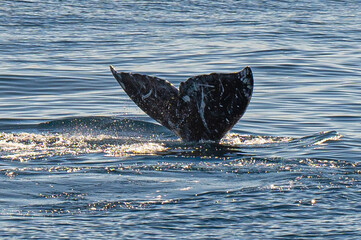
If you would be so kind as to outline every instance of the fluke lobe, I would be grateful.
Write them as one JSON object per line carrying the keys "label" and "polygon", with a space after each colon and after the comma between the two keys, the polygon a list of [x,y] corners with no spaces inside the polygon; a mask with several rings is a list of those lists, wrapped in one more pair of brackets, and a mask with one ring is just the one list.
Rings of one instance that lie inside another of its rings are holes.
{"label": "fluke lobe", "polygon": [[110,68],[115,78],[130,98],[146,113],[161,124],[174,132],[184,141],[192,141],[209,140],[218,142],[237,122],[243,115],[250,101],[253,90],[253,77],[250,67],[246,67],[239,72],[231,73],[213,73],[206,75],[201,75],[192,77],[180,83],[179,90],[167,81],[156,77],[133,73],[117,72],[111,65]]}

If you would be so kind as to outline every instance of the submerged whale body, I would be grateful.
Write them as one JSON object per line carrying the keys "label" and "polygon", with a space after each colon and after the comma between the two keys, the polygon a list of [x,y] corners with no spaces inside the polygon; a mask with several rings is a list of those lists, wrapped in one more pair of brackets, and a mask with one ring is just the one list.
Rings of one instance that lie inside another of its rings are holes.
{"label": "submerged whale body", "polygon": [[184,141],[192,141],[209,140],[218,142],[238,121],[243,115],[250,101],[253,90],[253,78],[251,69],[247,66],[239,72],[231,73],[213,73],[206,75],[201,75],[192,77],[181,83],[178,90],[172,84],[165,80],[155,77],[133,73],[117,72],[111,65],[110,68],[115,78],[128,95],[144,112],[164,126],[171,130],[180,137]]}

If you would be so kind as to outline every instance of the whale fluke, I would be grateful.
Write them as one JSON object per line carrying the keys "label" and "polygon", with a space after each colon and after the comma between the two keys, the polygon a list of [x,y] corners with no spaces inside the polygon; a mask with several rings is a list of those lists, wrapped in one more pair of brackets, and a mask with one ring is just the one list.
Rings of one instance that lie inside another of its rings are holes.
{"label": "whale fluke", "polygon": [[155,77],[133,73],[117,72],[111,65],[110,68],[115,78],[131,99],[146,113],[161,124],[174,132],[184,141],[191,141],[210,140],[218,142],[238,121],[243,115],[250,101],[253,90],[253,77],[250,67],[246,67],[239,72],[231,73],[213,73],[206,75],[201,75],[192,77],[180,83],[179,90],[175,88],[172,84],[165,80]]}

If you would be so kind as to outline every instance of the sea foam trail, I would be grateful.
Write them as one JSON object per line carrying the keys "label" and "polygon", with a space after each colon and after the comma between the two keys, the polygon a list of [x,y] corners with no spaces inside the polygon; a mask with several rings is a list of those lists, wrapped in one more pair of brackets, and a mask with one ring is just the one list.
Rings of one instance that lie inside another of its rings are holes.
{"label": "sea foam trail", "polygon": [[[96,136],[90,135],[74,135],[55,133],[41,133],[37,134],[24,132],[20,133],[3,133],[0,133],[0,158],[22,161],[27,161],[33,159],[39,159],[53,156],[68,155],[93,154],[99,153],[108,156],[123,157],[131,155],[186,155],[193,154],[198,156],[206,153],[206,150],[199,153],[198,147],[213,150],[218,147],[221,147],[222,155],[227,154],[229,155],[243,147],[270,147],[281,144],[288,144],[287,148],[294,146],[311,146],[324,144],[329,141],[335,141],[340,139],[342,136],[335,132],[327,132],[301,138],[260,136],[229,134],[223,139],[220,144],[212,145],[205,144],[195,147],[177,140],[161,141],[157,140],[149,141],[149,139],[116,137],[108,135],[100,135]],[[222,148],[222,146],[230,146],[230,149]],[[216,150],[213,154],[217,154]]]}
{"label": "sea foam trail", "polygon": [[0,133],[0,158],[23,161],[59,155],[73,155],[99,153],[104,153],[108,156],[123,156],[135,154],[139,154],[148,155],[165,150],[164,146],[160,143],[144,142],[135,142],[135,140],[128,139],[126,144],[125,140],[106,135],[92,136],[86,136],[82,135],[78,136],[70,136],[63,134],[45,134],[23,133]]}

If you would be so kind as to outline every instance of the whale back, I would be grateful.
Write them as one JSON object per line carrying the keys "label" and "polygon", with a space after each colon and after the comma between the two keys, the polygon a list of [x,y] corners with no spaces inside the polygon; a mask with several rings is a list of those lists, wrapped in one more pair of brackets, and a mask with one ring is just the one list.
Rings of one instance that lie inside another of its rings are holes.
{"label": "whale back", "polygon": [[191,77],[187,81],[180,84],[179,91],[171,84],[167,81],[156,77],[138,74],[118,72],[111,66],[111,71],[118,82],[131,99],[146,113],[161,124],[174,132],[185,141],[197,141],[204,140],[219,141],[238,121],[244,113],[251,99],[253,88],[253,78],[251,69],[248,66],[239,72],[226,74],[224,73],[215,73]]}

